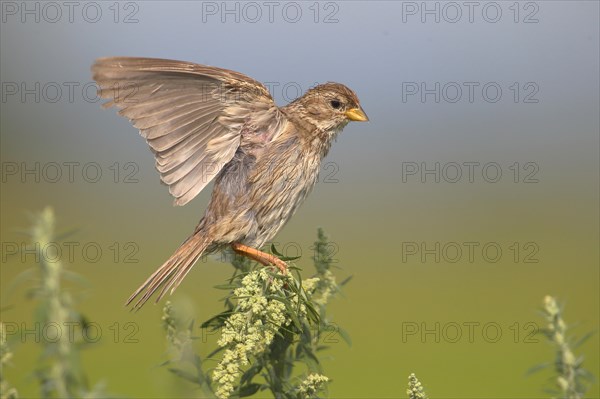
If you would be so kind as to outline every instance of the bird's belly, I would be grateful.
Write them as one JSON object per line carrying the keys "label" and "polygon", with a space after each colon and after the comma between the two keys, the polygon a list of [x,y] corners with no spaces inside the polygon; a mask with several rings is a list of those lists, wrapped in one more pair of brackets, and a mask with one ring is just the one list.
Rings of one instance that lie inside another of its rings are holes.
{"label": "bird's belly", "polygon": [[255,228],[254,232],[246,237],[247,245],[259,247],[270,241],[292,216],[313,188],[318,176],[320,163],[320,158],[307,157],[300,153],[295,151],[276,158],[271,158],[269,162],[257,163],[253,181],[250,187],[249,200],[250,208],[254,218]]}
{"label": "bird's belly", "polygon": [[256,248],[263,246],[267,241],[271,240],[292,216],[314,186],[318,177],[321,155],[303,152],[298,143],[290,140],[283,145],[270,146],[260,153],[250,154],[238,152],[233,160],[227,164],[217,177],[209,206],[197,229],[208,229],[214,237],[216,245],[237,242]]}

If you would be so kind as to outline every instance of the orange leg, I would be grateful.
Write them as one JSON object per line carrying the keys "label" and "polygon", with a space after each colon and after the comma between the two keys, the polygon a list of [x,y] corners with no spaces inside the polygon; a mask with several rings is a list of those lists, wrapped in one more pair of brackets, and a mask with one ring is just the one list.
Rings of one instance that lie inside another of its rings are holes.
{"label": "orange leg", "polygon": [[285,262],[273,255],[245,245],[240,243],[232,243],[231,245],[233,250],[238,253],[260,263],[265,266],[270,265],[275,265],[284,273],[287,269],[287,265]]}

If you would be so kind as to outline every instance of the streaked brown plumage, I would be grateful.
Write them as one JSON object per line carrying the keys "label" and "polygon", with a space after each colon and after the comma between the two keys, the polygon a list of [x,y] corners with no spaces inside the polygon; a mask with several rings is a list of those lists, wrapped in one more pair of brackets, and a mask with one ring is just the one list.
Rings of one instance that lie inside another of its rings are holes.
{"label": "streaked brown plumage", "polygon": [[176,205],[184,205],[194,198],[211,180],[215,179],[211,200],[195,231],[175,252],[128,300],[128,304],[141,294],[134,307],[139,308],[160,288],[159,300],[166,292],[175,290],[200,256],[231,244],[234,250],[265,264],[271,263],[283,268],[285,263],[256,249],[272,238],[290,218],[314,186],[318,175],[321,160],[328,152],[333,140],[348,122],[368,120],[354,92],[339,83],[326,83],[307,91],[303,96],[284,107],[277,107],[266,88],[258,82],[238,72],[180,61],[143,58],[116,57],[98,59],[92,67],[93,77],[99,85],[101,97],[111,100],[103,106],[120,108],[119,114],[131,120],[146,140],[154,154],[161,181],[167,185]]}

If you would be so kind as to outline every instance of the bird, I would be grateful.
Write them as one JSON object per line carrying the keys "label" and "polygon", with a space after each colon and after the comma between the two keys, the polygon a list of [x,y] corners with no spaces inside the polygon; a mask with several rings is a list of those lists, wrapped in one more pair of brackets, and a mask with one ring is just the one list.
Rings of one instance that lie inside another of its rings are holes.
{"label": "bird", "polygon": [[265,265],[275,266],[284,272],[288,265],[278,257],[260,250],[289,220],[317,182],[321,162],[339,133],[351,121],[364,122],[369,120],[354,92],[343,84],[331,82],[317,85],[286,105],[278,108],[266,87],[259,82],[239,72],[190,62],[153,58],[125,57],[109,57],[96,59],[91,68],[100,98],[108,100],[102,107],[116,107],[120,115],[128,118],[146,141],[155,157],[155,166],[162,182],[167,186],[176,206],[186,205],[214,180],[211,198],[203,216],[192,233],[178,248],[125,302],[138,310],[158,291],[156,303],[167,293],[172,294],[201,256],[230,247],[237,253]]}

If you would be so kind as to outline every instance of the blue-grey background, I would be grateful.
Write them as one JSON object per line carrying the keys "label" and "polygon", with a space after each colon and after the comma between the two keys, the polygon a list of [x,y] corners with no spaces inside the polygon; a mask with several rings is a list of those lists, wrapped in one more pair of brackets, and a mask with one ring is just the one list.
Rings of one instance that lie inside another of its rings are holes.
{"label": "blue-grey background", "polygon": [[[97,2],[2,2],[0,76],[2,83],[1,128],[2,187],[0,217],[3,244],[24,241],[16,231],[28,225],[27,213],[52,205],[63,229],[80,228],[71,241],[99,246],[104,252],[96,262],[78,250],[68,267],[90,281],[79,307],[103,328],[102,345],[83,353],[91,382],[104,381],[111,392],[132,397],[169,397],[183,394],[178,381],[157,365],[165,358],[159,305],[133,315],[122,307],[123,300],[169,255],[193,228],[206,206],[209,190],[184,208],[172,208],[166,187],[160,185],[149,150],[134,128],[113,110],[101,110],[91,83],[90,66],[96,57],[122,55],[179,59],[233,69],[268,84],[277,103],[284,104],[318,82],[339,81],[355,90],[372,122],[348,125],[325,161],[321,181],[300,211],[277,237],[279,243],[305,255],[298,265],[310,271],[311,246],[317,226],[323,226],[336,244],[341,276],[354,275],[343,296],[332,303],[331,316],[352,335],[353,347],[335,341],[323,366],[331,378],[330,397],[403,397],[408,373],[416,372],[434,398],[544,398],[550,371],[526,377],[529,367],[554,360],[553,348],[541,337],[528,334],[545,326],[537,311],[545,294],[555,295],[565,303],[566,316],[578,336],[599,328],[599,213],[599,5],[597,1],[449,2],[342,1],[330,2],[208,2],[176,1]],[[214,260],[197,265],[173,299],[190,305],[199,321],[220,311],[220,293],[211,287],[229,277],[230,267]],[[10,291],[6,289],[30,261],[2,256],[2,322],[31,323],[32,303],[24,298],[27,282]],[[13,335],[14,364],[5,373],[25,398],[38,395],[31,374],[40,350],[30,338]],[[598,334],[576,351],[586,356],[584,365],[598,377]],[[110,326],[137,323],[136,344],[114,338]],[[206,356],[212,347],[201,341],[197,350]],[[475,335],[470,337],[468,323],[476,323]],[[128,247],[133,242],[135,253],[127,259]],[[599,397],[596,383],[588,397]],[[406,332],[417,325],[416,335]]]}

